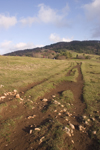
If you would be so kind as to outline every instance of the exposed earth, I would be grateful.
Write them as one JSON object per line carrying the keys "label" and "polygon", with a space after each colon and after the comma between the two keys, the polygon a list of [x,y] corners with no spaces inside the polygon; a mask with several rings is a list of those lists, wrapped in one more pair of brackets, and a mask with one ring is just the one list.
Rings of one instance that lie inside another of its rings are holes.
{"label": "exposed earth", "polygon": [[[76,64],[78,65],[74,68],[78,68],[78,72],[79,74],[77,78],[77,82],[73,82],[65,81],[60,84],[56,86],[56,88],[47,93],[42,97],[36,100],[38,101],[35,102],[31,101],[31,94],[28,100],[30,102],[31,102],[32,107],[30,108],[29,109],[24,101],[27,98],[24,96],[25,92],[43,82],[45,82],[45,80],[40,82],[41,83],[34,83],[30,85],[29,85],[23,89],[20,89],[20,93],[16,95],[22,97],[22,98],[18,103],[18,101],[14,95],[7,95],[0,103],[7,103],[7,107],[4,108],[0,113],[1,117],[0,118],[0,126],[1,130],[0,131],[2,131],[2,127],[4,123],[6,129],[5,130],[0,139],[0,149],[3,150],[57,150],[57,148],[63,150],[99,150],[99,144],[96,139],[95,130],[93,130],[93,126],[94,122],[93,118],[90,117],[92,116],[87,116],[85,111],[86,107],[86,105],[83,98],[83,88],[84,84],[83,77],[81,71],[81,64]],[[69,90],[73,93],[74,97],[74,101],[65,102],[62,96],[64,91],[66,91]],[[92,130],[94,133],[94,135],[91,139],[90,131]],[[71,75],[72,70],[70,70],[67,75],[67,76]],[[6,121],[10,119],[10,123]],[[15,124],[14,124],[12,120],[14,120]]]}

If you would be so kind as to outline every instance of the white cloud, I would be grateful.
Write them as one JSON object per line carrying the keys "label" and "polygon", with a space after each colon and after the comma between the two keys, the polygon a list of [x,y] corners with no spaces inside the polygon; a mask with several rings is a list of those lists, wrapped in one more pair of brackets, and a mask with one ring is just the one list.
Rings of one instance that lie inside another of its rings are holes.
{"label": "white cloud", "polygon": [[94,18],[99,19],[100,19],[100,0],[92,0],[94,1],[88,4],[86,4],[85,3],[84,8],[86,12],[87,17],[90,19],[96,19]]}
{"label": "white cloud", "polygon": [[73,37],[69,38],[60,38],[60,36],[54,33],[52,33],[49,38],[52,42],[61,42],[61,41],[65,42],[69,42],[73,40]]}
{"label": "white cloud", "polygon": [[38,19],[35,17],[29,17],[25,18],[20,20],[20,21],[22,25],[27,25],[31,26],[33,23],[38,22]]}
{"label": "white cloud", "polygon": [[100,37],[100,31],[99,33],[100,29],[100,0],[93,0],[91,3],[85,4],[83,8],[84,8],[86,15],[86,16],[88,20],[91,25],[90,25],[92,29],[91,30],[91,35],[92,33],[91,37],[93,38],[97,38]]}
{"label": "white cloud", "polygon": [[58,15],[57,13],[58,12],[54,10],[50,8],[50,7],[43,4],[40,4],[39,7],[40,8],[38,16],[41,21],[45,23],[53,23],[59,21],[57,20],[62,20],[63,16]]}
{"label": "white cloud", "polygon": [[11,41],[5,41],[2,43],[0,43],[0,55],[4,54],[15,51],[20,50],[29,49],[37,47],[41,47],[44,45],[35,45],[32,43],[26,43],[22,42],[15,44]]}
{"label": "white cloud", "polygon": [[38,6],[39,10],[37,14],[37,16],[29,17],[21,19],[20,21],[22,25],[32,25],[34,23],[41,22],[46,24],[49,23],[55,24],[55,25],[60,27],[63,26],[68,26],[69,24],[69,22],[65,20],[67,19],[65,18],[67,15],[69,11],[69,7],[67,3],[66,5],[61,11],[60,9],[60,13],[59,15],[59,10],[57,10],[53,9],[48,6],[44,4],[39,4]]}
{"label": "white cloud", "polygon": [[3,15],[5,14],[0,14],[0,28],[4,28],[8,29],[9,28],[12,26],[14,26],[17,22],[17,20],[15,16],[10,16],[12,17],[8,16]]}

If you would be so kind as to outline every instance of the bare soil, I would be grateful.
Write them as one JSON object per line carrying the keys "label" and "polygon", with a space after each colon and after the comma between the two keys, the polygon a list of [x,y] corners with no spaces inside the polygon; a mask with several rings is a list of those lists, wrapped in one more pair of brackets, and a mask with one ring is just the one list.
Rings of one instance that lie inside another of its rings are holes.
{"label": "bare soil", "polygon": [[[6,100],[1,103],[7,102],[7,107],[1,112],[0,127],[2,129],[2,125],[6,120],[20,117],[22,118],[17,120],[19,121],[16,121],[16,126],[10,128],[10,132],[11,134],[5,136],[0,139],[0,149],[3,150],[43,150],[47,149],[48,150],[53,148],[51,148],[43,145],[43,141],[40,145],[39,143],[42,136],[46,137],[46,134],[48,134],[49,130],[53,128],[53,125],[55,121],[59,121],[64,127],[68,125],[70,121],[75,127],[74,131],[74,135],[70,137],[66,134],[64,134],[63,139],[65,146],[67,143],[67,146],[62,148],[61,150],[65,150],[69,149],[76,150],[99,150],[98,144],[96,140],[96,137],[91,139],[89,135],[89,128],[91,128],[91,126],[85,124],[83,118],[84,112],[85,114],[86,105],[83,98],[83,88],[84,84],[83,77],[81,71],[81,64],[77,64],[76,68],[78,68],[78,70],[79,74],[77,78],[77,82],[71,82],[65,81],[58,85],[52,90],[48,93],[47,93],[42,97],[35,102],[32,103],[33,109],[29,109],[24,103],[23,101],[19,103],[18,102],[14,97],[9,97],[5,99]],[[60,112],[63,108],[60,106],[55,106],[53,102],[54,99],[55,101],[57,96],[57,101],[61,96],[63,91],[67,91],[65,90],[71,90],[74,96],[74,100],[68,111],[72,114],[69,118],[69,120],[65,122],[65,117],[68,116],[67,112],[63,112],[59,117],[58,112]],[[23,89],[20,89],[20,95],[23,91],[24,92],[22,95],[28,90],[39,84],[46,81],[42,81],[38,83],[34,83],[30,85],[29,85]],[[35,128],[40,128],[41,130],[41,126],[45,126],[45,129],[42,133],[38,131],[35,131]],[[80,124],[86,128],[86,132],[81,132],[79,129]],[[42,99],[45,98],[49,101],[43,103]],[[34,119],[32,118],[28,119],[29,116],[34,116],[32,115],[36,115]],[[69,76],[72,70],[70,70],[67,75],[68,76]],[[34,130],[32,134],[30,134],[30,130]],[[18,107],[14,108],[10,106],[14,106],[15,105]],[[56,108],[57,112],[55,113],[54,111]],[[51,124],[46,126],[46,125],[47,123]],[[53,98],[53,95],[55,95],[55,98]],[[72,140],[74,141],[72,144]],[[52,109],[55,108],[54,110]]]}

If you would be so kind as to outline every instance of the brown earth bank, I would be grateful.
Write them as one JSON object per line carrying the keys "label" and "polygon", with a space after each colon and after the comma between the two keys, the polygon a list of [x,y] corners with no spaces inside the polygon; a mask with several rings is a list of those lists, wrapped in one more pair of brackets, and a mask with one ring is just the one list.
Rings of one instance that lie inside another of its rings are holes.
{"label": "brown earth bank", "polygon": [[[97,141],[95,133],[91,139],[90,132],[89,132],[93,125],[93,121],[90,120],[91,124],[86,121],[86,117],[87,117],[85,113],[86,105],[83,98],[83,88],[84,84],[83,77],[81,71],[81,64],[76,64],[78,65],[74,67],[78,69],[78,74],[77,80],[76,82],[72,82],[64,81],[60,84],[56,86],[56,88],[47,93],[42,97],[35,102],[31,101],[31,97],[27,100],[32,102],[32,107],[30,110],[21,100],[18,104],[18,100],[14,99],[14,96],[10,97],[10,96],[5,100],[7,104],[7,107],[1,112],[0,127],[2,132],[2,125],[8,123],[6,120],[13,119],[16,123],[16,125],[12,126],[10,126],[11,122],[10,122],[5,130],[8,133],[3,133],[0,140],[0,149],[3,150],[55,150],[59,149],[64,150],[99,150],[99,144]],[[66,91],[69,90],[73,93],[75,99],[71,102],[65,102],[62,97],[64,91]],[[39,84],[46,81],[42,81],[39,83],[35,83],[28,86],[23,89],[19,89],[22,91],[20,93],[24,92],[22,95],[28,90]],[[72,70],[70,70],[66,76],[70,76]],[[11,127],[9,129],[8,126],[9,126]],[[12,107],[17,106],[14,108]]]}

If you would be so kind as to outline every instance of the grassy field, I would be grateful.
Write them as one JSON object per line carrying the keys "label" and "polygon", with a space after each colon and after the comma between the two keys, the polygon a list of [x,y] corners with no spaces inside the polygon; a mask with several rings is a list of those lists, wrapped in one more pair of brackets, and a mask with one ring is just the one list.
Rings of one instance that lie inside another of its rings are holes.
{"label": "grassy field", "polygon": [[[75,123],[74,117],[73,116],[69,122],[68,120],[71,115],[79,117],[79,112],[81,113],[81,117],[86,114],[87,119],[90,119],[91,124],[88,128],[85,124],[84,127],[87,128],[87,132],[92,140],[95,138],[100,145],[100,62],[95,56],[90,60],[77,59],[59,60],[39,58],[25,57],[0,56],[0,97],[4,96],[4,93],[13,92],[15,88],[19,93],[24,92],[19,99],[15,95],[10,97],[9,94],[4,100],[0,99],[0,117],[1,121],[0,126],[0,131],[1,143],[5,142],[6,143],[8,142],[12,144],[11,139],[12,133],[19,132],[20,134],[24,128],[31,128],[29,127],[32,123],[32,132],[36,126],[37,127],[41,128],[41,132],[37,131],[33,132],[32,137],[29,133],[30,129],[26,129],[25,132],[28,130],[28,136],[26,133],[22,133],[23,134],[30,139],[32,138],[34,142],[29,142],[31,146],[37,147],[38,142],[39,144],[39,139],[43,140],[42,145],[39,145],[37,149],[46,149],[48,148],[54,150],[61,150],[70,149],[74,150],[74,144],[70,143],[74,141],[71,139],[71,142],[66,135],[65,131],[66,127],[70,128],[70,121]],[[38,114],[40,118],[38,119],[33,119],[35,126],[33,129],[33,121],[29,120],[27,121],[28,116],[32,116],[33,112]],[[40,100],[47,94],[48,94],[49,100],[45,103]],[[84,114],[79,111],[81,105],[85,106]],[[79,96],[77,89],[79,84],[82,84],[82,90],[83,91],[79,90]],[[83,137],[85,137],[79,133],[79,129],[75,130],[75,134]],[[78,72],[80,68],[84,79],[79,78],[80,73]],[[56,91],[54,95],[49,95],[52,90]],[[81,124],[77,123],[76,128]],[[93,131],[96,131],[96,135],[93,134]],[[84,104],[80,103],[82,99]],[[65,118],[68,122],[66,124]],[[18,127],[20,127],[20,131],[19,131]],[[3,144],[4,149],[7,150],[4,146]],[[64,83],[64,88],[62,83]],[[78,137],[76,136],[78,142]],[[100,150],[98,149],[94,148],[96,150]],[[78,79],[80,80],[78,83]],[[66,142],[68,139],[68,143]],[[86,120],[81,123],[86,121]]]}

